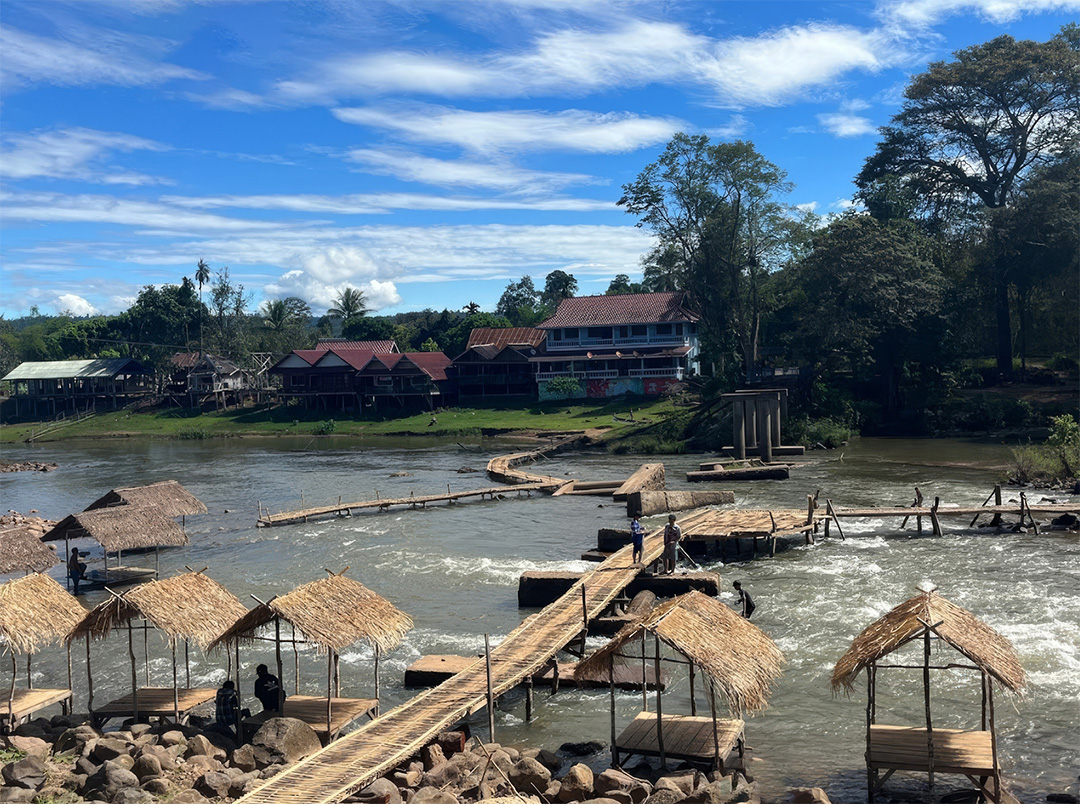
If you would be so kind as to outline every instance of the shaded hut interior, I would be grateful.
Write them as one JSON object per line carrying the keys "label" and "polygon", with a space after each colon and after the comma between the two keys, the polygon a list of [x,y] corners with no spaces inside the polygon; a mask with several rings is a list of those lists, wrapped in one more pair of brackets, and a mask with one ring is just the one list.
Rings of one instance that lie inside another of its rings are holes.
{"label": "shaded hut interior", "polygon": [[[62,641],[87,613],[82,605],[49,576],[35,573],[0,584],[0,638],[10,656],[11,681],[0,694],[0,730],[6,732],[32,717],[35,712],[58,702],[65,713],[69,713],[72,694],[70,647],[68,653],[67,688],[33,688],[32,656],[53,643]],[[17,687],[19,654],[25,656],[25,688]]]}
{"label": "shaded hut interior", "polygon": [[[387,600],[355,580],[344,576],[346,570],[303,585],[285,595],[261,601],[218,638],[211,647],[230,646],[238,653],[240,643],[273,642],[276,668],[281,690],[280,710],[283,715],[304,720],[328,743],[346,726],[364,716],[375,717],[379,711],[379,663],[381,655],[394,649],[413,626],[412,619]],[[371,645],[374,653],[373,698],[350,698],[341,696],[340,652],[359,641]],[[311,645],[319,655],[326,654],[326,696],[301,695],[299,649]],[[291,645],[294,665],[293,694],[286,696],[282,645]],[[267,711],[250,719],[247,726],[256,727],[266,717],[277,712]],[[289,634],[283,634],[283,625],[289,626]]]}
{"label": "shaded hut interior", "polygon": [[[215,698],[216,688],[191,688],[189,650],[192,644],[205,652],[216,637],[225,631],[248,611],[237,598],[223,586],[199,571],[142,584],[120,594],[108,589],[110,597],[90,611],[68,636],[69,641],[82,637],[103,641],[115,628],[123,628],[127,635],[127,647],[130,663],[131,693],[95,709],[93,705],[93,688],[89,643],[87,649],[87,668],[90,709],[94,723],[102,724],[115,717],[133,717],[138,721],[155,717],[183,722],[194,708]],[[164,638],[171,655],[171,686],[151,685],[149,630],[157,630]],[[180,684],[177,650],[182,646],[184,654],[184,685]],[[139,684],[139,662],[142,658],[143,684]],[[136,637],[136,631],[141,631],[141,640]]]}
{"label": "shaded hut interior", "polygon": [[[631,755],[658,757],[663,768],[670,758],[731,775],[733,788],[739,773],[745,774],[744,715],[765,710],[776,679],[780,676],[785,657],[764,632],[720,602],[694,590],[661,605],[640,620],[621,629],[609,643],[576,666],[575,678],[607,675],[610,681],[612,762],[616,766]],[[662,685],[656,685],[653,713],[649,711],[648,689],[642,688],[642,710],[620,734],[616,721],[615,676],[618,663],[640,663],[642,670],[651,663],[658,678],[663,664],[685,667],[689,683],[690,715],[664,712]],[[699,681],[708,716],[698,714],[697,684]],[[722,717],[720,703],[726,704],[728,717]],[[665,655],[665,646],[678,656]]]}
{"label": "shaded hut interior", "polygon": [[[834,667],[831,682],[835,691],[852,692],[860,672],[867,677],[866,744],[868,799],[870,803],[895,771],[927,772],[931,789],[937,774],[965,775],[985,799],[997,803],[1012,800],[1002,786],[995,717],[994,690],[995,682],[1011,693],[1021,695],[1027,680],[1014,648],[1004,637],[970,613],[931,589],[897,606],[862,631]],[[958,671],[976,674],[981,705],[977,728],[943,728],[936,724],[931,683],[935,673]],[[878,723],[878,676],[881,671],[919,671],[922,691],[923,717],[919,725],[886,725]],[[944,645],[961,654],[958,658],[940,655]]]}

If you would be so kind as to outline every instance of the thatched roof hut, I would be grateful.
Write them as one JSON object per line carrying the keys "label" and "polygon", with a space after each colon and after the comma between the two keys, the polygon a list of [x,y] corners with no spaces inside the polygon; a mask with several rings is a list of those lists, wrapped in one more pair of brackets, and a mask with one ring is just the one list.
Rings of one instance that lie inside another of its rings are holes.
{"label": "thatched roof hut", "polygon": [[157,580],[132,588],[122,595],[115,595],[95,607],[69,634],[68,641],[88,635],[96,639],[105,638],[113,628],[137,617],[145,619],[165,634],[171,647],[179,640],[189,640],[206,650],[214,640],[236,622],[247,611],[237,598],[220,584],[200,572],[190,572],[163,580]]}
{"label": "thatched roof hut", "polygon": [[337,574],[302,585],[286,595],[274,598],[253,608],[216,639],[211,647],[238,641],[251,641],[259,629],[279,617],[289,623],[320,652],[330,651],[335,653],[359,641],[366,641],[382,652],[393,650],[413,626],[412,619],[387,600],[353,579]]}
{"label": "thatched roof hut", "polygon": [[169,480],[143,486],[115,489],[87,506],[86,511],[125,505],[152,508],[165,517],[175,517],[207,513],[207,507],[177,481]]}
{"label": "thatched roof hut", "polygon": [[29,571],[40,572],[58,564],[61,560],[52,549],[43,543],[37,531],[23,525],[19,525],[0,530],[0,574]]}
{"label": "thatched roof hut", "polygon": [[608,644],[577,665],[575,675],[582,678],[605,673],[609,663],[625,644],[640,638],[642,631],[651,633],[704,670],[735,712],[752,712],[766,709],[770,692],[785,660],[777,646],[764,632],[720,602],[698,591],[692,591],[659,606],[644,618],[621,629]]}
{"label": "thatched roof hut", "polygon": [[88,536],[96,540],[109,552],[159,546],[182,546],[188,543],[187,535],[176,521],[152,508],[122,505],[117,507],[92,510],[70,515],[62,520],[41,538],[45,541],[51,541]]}
{"label": "thatched roof hut", "polygon": [[34,653],[46,646],[52,641],[64,638],[81,622],[87,613],[84,607],[54,580],[48,576],[36,573],[0,584],[0,635],[15,653]]}
{"label": "thatched roof hut", "polygon": [[851,690],[860,671],[920,635],[929,626],[931,631],[973,662],[978,668],[998,681],[1013,693],[1020,693],[1025,686],[1026,676],[1011,643],[968,611],[952,603],[933,590],[921,594],[897,606],[862,631],[835,666],[830,680],[834,688]]}

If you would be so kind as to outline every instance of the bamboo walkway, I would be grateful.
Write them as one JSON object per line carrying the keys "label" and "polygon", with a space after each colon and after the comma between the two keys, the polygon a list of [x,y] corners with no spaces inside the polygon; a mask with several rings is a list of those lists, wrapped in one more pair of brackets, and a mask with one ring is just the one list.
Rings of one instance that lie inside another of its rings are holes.
{"label": "bamboo walkway", "polygon": [[587,434],[577,433],[553,442],[546,446],[527,451],[498,456],[489,461],[486,468],[488,476],[493,479],[512,484],[527,484],[540,483],[562,485],[570,482],[568,479],[536,474],[515,468],[520,464],[533,462],[544,458],[562,448],[573,445],[588,439]]}
{"label": "bamboo walkway", "polygon": [[[239,800],[248,804],[329,804],[339,802],[409,759],[440,732],[487,705],[486,661],[480,658],[463,671],[358,729],[270,779],[267,783]],[[493,695],[499,697],[539,671],[562,648],[580,636],[584,612],[590,620],[603,612],[642,568],[660,557],[663,547],[662,528],[645,538],[643,564],[633,565],[630,545],[620,550],[575,583],[567,593],[513,630],[490,654]],[[696,515],[685,517],[684,526],[693,526]]]}

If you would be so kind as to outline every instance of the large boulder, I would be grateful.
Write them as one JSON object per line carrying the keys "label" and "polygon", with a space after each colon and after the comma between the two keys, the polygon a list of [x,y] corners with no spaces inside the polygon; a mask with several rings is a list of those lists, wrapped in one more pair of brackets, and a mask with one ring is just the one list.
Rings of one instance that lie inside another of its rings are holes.
{"label": "large boulder", "polygon": [[590,767],[582,763],[577,763],[571,767],[561,779],[561,787],[557,797],[559,802],[573,802],[584,801],[593,796],[594,774]]}
{"label": "large boulder", "polygon": [[228,795],[232,782],[232,778],[226,773],[222,771],[211,771],[204,774],[197,779],[192,788],[207,798],[224,797]]}
{"label": "large boulder", "polygon": [[152,777],[142,782],[142,789],[154,796],[164,797],[169,796],[176,792],[176,785],[169,780],[163,777]]}
{"label": "large boulder", "polygon": [[669,788],[658,788],[646,799],[645,804],[679,804],[686,796],[680,791]]}
{"label": "large boulder", "polygon": [[458,800],[456,796],[442,790],[432,787],[424,787],[417,791],[410,801],[410,804],[458,804]]}
{"label": "large boulder", "polygon": [[96,772],[87,779],[86,786],[87,793],[98,793],[106,800],[111,801],[120,790],[131,787],[138,787],[139,781],[135,774],[112,761],[106,761]]}
{"label": "large boulder", "polygon": [[2,768],[2,777],[6,786],[30,790],[37,790],[44,785],[46,778],[46,766],[41,757],[29,756],[6,765]]}
{"label": "large boulder", "polygon": [[184,756],[189,758],[195,756],[209,756],[220,761],[226,759],[226,751],[222,748],[214,744],[206,735],[198,734],[188,740]]}
{"label": "large boulder", "polygon": [[168,749],[160,745],[147,745],[140,749],[139,757],[153,757],[158,763],[163,772],[169,772],[177,769],[178,765],[174,754]]}
{"label": "large boulder", "polygon": [[37,795],[36,791],[30,789],[5,786],[0,788],[0,804],[31,804]]}
{"label": "large boulder", "polygon": [[81,725],[64,730],[55,742],[53,749],[55,753],[63,753],[69,751],[74,751],[78,754],[82,753],[83,745],[89,741],[95,739],[99,736],[98,732],[88,725]]}
{"label": "large boulder", "polygon": [[102,763],[109,760],[114,760],[121,756],[130,755],[130,748],[128,743],[123,740],[112,737],[103,737],[98,739],[90,753],[90,758],[97,763]]}
{"label": "large boulder", "polygon": [[162,766],[158,758],[151,754],[144,753],[137,758],[131,770],[139,779],[140,783],[145,782],[146,779],[161,776],[163,771]]}
{"label": "large boulder", "polygon": [[[652,791],[649,785],[621,771],[614,769],[607,769],[594,778],[594,792],[600,796],[609,796],[618,800],[629,797],[631,804],[642,804]],[[618,792],[624,793],[626,797],[611,795]]]}
{"label": "large boulder", "polygon": [[188,789],[182,791],[170,800],[170,804],[204,804],[208,801],[203,795],[196,790],[192,789]]}
{"label": "large boulder", "polygon": [[441,746],[437,743],[433,743],[421,748],[420,757],[425,770],[429,770],[433,767],[447,760],[447,758]]}
{"label": "large boulder", "polygon": [[262,782],[257,771],[256,771],[231,776],[231,782],[229,790],[229,796],[234,799],[239,798],[252,790]]}
{"label": "large boulder", "polygon": [[253,747],[249,744],[245,744],[234,751],[231,758],[230,762],[232,766],[246,772],[255,771],[257,767],[255,760]]}
{"label": "large boulder", "polygon": [[793,804],[831,804],[829,798],[823,789],[814,787],[816,788],[793,788],[789,790],[790,796],[790,802]]}
{"label": "large boulder", "polygon": [[551,779],[551,772],[537,760],[527,757],[521,759],[511,767],[508,773],[509,781],[518,791],[527,795],[539,795],[544,793]]}
{"label": "large boulder", "polygon": [[153,804],[154,800],[153,796],[148,792],[144,790],[136,788],[124,788],[115,795],[112,800],[112,804]]}
{"label": "large boulder", "polygon": [[254,757],[258,768],[264,768],[274,764],[288,764],[319,751],[322,747],[321,742],[315,731],[307,724],[300,720],[293,718],[274,717],[265,721],[251,740]]}
{"label": "large boulder", "polygon": [[586,756],[598,753],[608,748],[606,743],[599,741],[588,741],[586,742],[568,742],[564,743],[560,746],[559,751],[570,756]]}
{"label": "large boulder", "polygon": [[402,804],[402,797],[396,785],[388,779],[381,778],[370,784],[353,797],[353,800],[362,804]]}
{"label": "large boulder", "polygon": [[6,742],[8,747],[18,750],[27,756],[35,756],[43,759],[48,757],[52,750],[52,746],[48,741],[34,737],[25,737],[12,735],[1,742]]}
{"label": "large boulder", "polygon": [[684,798],[682,804],[728,804],[732,799],[733,793],[731,786],[719,780],[702,785]]}

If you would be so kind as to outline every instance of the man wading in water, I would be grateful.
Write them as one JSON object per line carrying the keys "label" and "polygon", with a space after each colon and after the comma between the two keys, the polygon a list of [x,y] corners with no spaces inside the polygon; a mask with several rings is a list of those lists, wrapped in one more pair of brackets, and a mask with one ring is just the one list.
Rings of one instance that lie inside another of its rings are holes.
{"label": "man wading in water", "polygon": [[749,620],[756,608],[750,594],[743,590],[740,581],[734,581],[733,586],[738,594],[738,600],[741,611],[741,616]]}
{"label": "man wading in water", "polygon": [[661,574],[674,574],[678,557],[679,542],[682,536],[681,528],[676,522],[676,516],[670,513],[668,523],[665,527],[664,534],[664,572]]}

